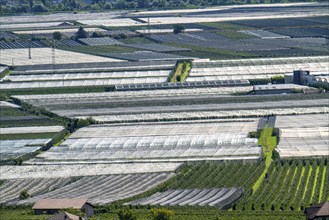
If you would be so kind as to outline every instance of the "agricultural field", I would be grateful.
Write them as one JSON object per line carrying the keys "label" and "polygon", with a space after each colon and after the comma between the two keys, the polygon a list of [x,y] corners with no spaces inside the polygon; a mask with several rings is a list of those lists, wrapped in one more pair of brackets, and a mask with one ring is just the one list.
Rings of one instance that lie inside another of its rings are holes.
{"label": "agricultural field", "polygon": [[31,59],[29,59],[29,49],[27,48],[25,49],[1,49],[0,51],[1,55],[1,59],[0,63],[2,64],[14,66],[29,65],[52,64],[53,60],[52,56],[55,55],[55,61],[57,64],[70,63],[76,63],[97,62],[121,62],[124,60],[113,59],[90,55],[79,53],[66,51],[58,49],[54,49],[54,54],[51,48],[35,48],[31,49]]}
{"label": "agricultural field", "polygon": [[93,46],[98,46],[115,45],[120,44],[122,43],[112,38],[108,37],[102,37],[100,38],[92,38],[80,39],[79,41],[84,44],[86,45]]}
{"label": "agricultural field", "polygon": [[[58,32],[66,34],[72,35],[77,32],[79,28],[77,27],[75,28],[69,28],[57,29],[59,28],[53,29],[46,29],[40,30],[22,31],[13,31],[14,34],[28,34],[32,35],[37,34],[51,34],[55,32]],[[106,30],[105,29],[97,28],[85,28],[84,30],[87,32],[91,33],[94,32],[106,32]]]}
{"label": "agricultural field", "polygon": [[32,160],[31,162],[32,166],[27,164],[21,167],[17,166],[8,166],[10,165],[1,166],[1,171],[3,175],[2,180],[29,178],[60,178],[73,177],[94,176],[97,172],[97,175],[124,174],[152,173],[173,172],[182,165],[179,163],[147,163],[135,164],[131,163],[107,164],[75,164],[77,163],[69,164],[48,164],[46,163],[42,166],[38,166],[37,162],[34,165]]}
{"label": "agricultural field", "polygon": [[51,22],[33,23],[19,23],[21,24],[13,23],[6,23],[6,22],[2,17],[1,19],[1,23],[0,27],[2,30],[9,29],[26,28],[42,28],[55,27],[60,25],[62,23],[60,22]]}
{"label": "agricultural field", "polygon": [[[69,178],[40,178],[32,179],[30,178],[4,181],[5,182],[0,191],[3,196],[0,202],[3,204],[16,204],[20,205],[33,204],[41,198],[65,198],[88,197],[93,204],[102,205],[112,203],[112,202],[134,196],[144,192],[164,182],[175,174],[171,173],[164,173],[130,174],[104,175],[94,176],[88,176],[76,178],[73,177]],[[18,200],[19,193],[18,189],[24,188],[32,195],[30,199],[23,201]]]}
{"label": "agricultural field", "polygon": [[190,51],[190,49],[174,47],[158,44],[151,43],[149,44],[127,44],[124,46],[135,48],[146,50],[154,51],[155,52],[169,52],[186,51]]}
{"label": "agricultural field", "polygon": [[173,54],[165,53],[160,53],[148,51],[134,51],[136,52],[128,53],[102,53],[101,55],[103,56],[112,58],[117,59],[132,61],[157,61],[176,60],[187,60],[194,59],[193,57],[181,56]]}
{"label": "agricultural field", "polygon": [[8,160],[17,158],[30,154],[32,154],[37,151],[40,150],[48,145],[51,141],[51,139],[25,139],[20,140],[1,140],[1,146],[0,161],[8,161]]}
{"label": "agricultural field", "polygon": [[[328,107],[326,103],[327,94],[315,94],[310,96],[318,98],[313,99],[306,95],[295,94],[287,95],[284,99],[280,95],[268,97],[252,96],[235,96],[216,93],[221,90],[213,89],[190,89],[180,94],[180,98],[175,97],[179,91],[169,93],[165,91],[161,92],[155,91],[134,91],[106,93],[95,93],[83,95],[84,94],[48,95],[14,96],[14,98],[35,106],[44,108],[61,116],[72,118],[87,118],[91,117],[98,122],[116,122],[167,121],[176,120],[221,118],[244,117],[257,117],[271,114],[282,115],[316,113],[328,113]],[[231,93],[243,92],[243,88],[238,88],[232,87]],[[187,91],[195,91],[195,96],[190,97]],[[156,101],[153,95],[159,96]],[[240,105],[236,106],[236,102],[240,102]],[[82,101],[76,100],[77,96]],[[245,87],[246,91],[251,87]],[[211,93],[203,93],[208,90]],[[228,87],[227,92],[231,90]],[[196,93],[198,90],[200,94]]]}
{"label": "agricultural field", "polygon": [[7,49],[24,48],[41,48],[46,47],[46,45],[40,42],[36,42],[32,41],[33,42],[0,42],[0,49]]}
{"label": "agricultural field", "polygon": [[[48,66],[35,66],[36,69],[31,68],[30,72],[25,71],[25,69],[30,69],[29,66],[23,66],[18,68],[9,75],[3,79],[2,90],[17,90],[57,88],[74,87],[108,87],[118,85],[132,84],[159,83],[166,82],[172,68],[174,68],[175,63],[174,61],[162,62],[156,62],[152,61],[150,62],[125,64],[101,63],[96,63],[92,66],[86,63],[79,65],[70,64],[57,68],[52,68],[52,65]],[[110,61],[114,61],[111,58]]]}
{"label": "agricultural field", "polygon": [[24,158],[27,159],[36,155],[39,151],[49,149],[49,147],[66,133],[65,127],[61,126],[61,122],[53,119],[44,115],[38,115],[24,111],[21,107],[12,103],[4,101],[0,101],[0,126],[1,134],[0,138],[1,142],[0,149],[0,163],[21,163],[20,159]]}
{"label": "agricultural field", "polygon": [[327,160],[294,160],[290,161],[285,161],[273,163],[270,166],[267,172],[267,177],[260,185],[257,191],[254,192],[250,195],[245,195],[237,204],[236,209],[245,210],[266,210],[270,211],[281,210],[289,210],[294,211],[302,210],[310,204],[328,200],[328,167]]}
{"label": "agricultural field", "polygon": [[269,79],[274,76],[290,73],[297,69],[307,69],[313,72],[329,72],[327,63],[328,57],[324,56],[322,57],[311,57],[281,58],[246,59],[221,61],[214,61],[214,60],[203,62],[205,61],[197,61],[193,62],[193,67],[187,79],[188,82],[199,81],[224,80],[247,79],[251,80],[254,79]]}
{"label": "agricultural field", "polygon": [[277,150],[281,157],[285,158],[288,157],[326,156],[329,156],[328,147],[329,143],[328,142],[329,130],[327,120],[329,116],[328,114],[322,114],[320,115],[310,115],[291,117],[293,116],[281,116],[277,117],[276,123],[276,127],[280,129],[280,141]]}
{"label": "agricultural field", "polygon": [[169,190],[162,193],[157,193],[153,195],[148,198],[135,201],[124,204],[127,205],[150,205],[154,206],[158,205],[163,206],[180,206],[184,205],[191,206],[214,206],[218,208],[222,208],[231,203],[237,200],[242,194],[242,190],[234,188],[226,189],[225,187],[220,189],[207,189],[201,190],[197,189],[191,190]]}
{"label": "agricultural field", "polygon": [[118,162],[140,161],[144,162],[151,161],[181,161],[231,159],[255,159],[259,158],[261,151],[257,144],[257,139],[248,138],[249,132],[255,131],[258,123],[258,120],[249,120],[239,121],[223,120],[218,122],[207,122],[175,124],[168,123],[160,124],[153,124],[121,126],[102,126],[104,125],[86,127],[78,130],[59,146],[39,155],[36,160],[53,162],[60,161],[88,161],[90,162],[100,160]]}
{"label": "agricultural field", "polygon": [[[151,214],[159,209],[173,214],[170,220],[247,219],[251,220],[264,219],[305,219],[305,208],[329,200],[329,160],[328,51],[328,3],[309,3],[238,5],[157,11],[137,8],[133,11],[124,9],[99,12],[46,13],[31,15],[0,16],[0,53],[1,74],[0,91],[0,215],[8,220],[49,219],[48,215],[35,216],[30,207],[40,199],[85,198],[94,205],[96,216],[89,219],[118,219],[122,210],[136,214],[138,220],[150,219]],[[298,85],[287,82],[295,70],[310,71],[305,84]],[[258,93],[260,89],[269,91],[269,95]],[[86,32],[77,33],[81,26]]]}

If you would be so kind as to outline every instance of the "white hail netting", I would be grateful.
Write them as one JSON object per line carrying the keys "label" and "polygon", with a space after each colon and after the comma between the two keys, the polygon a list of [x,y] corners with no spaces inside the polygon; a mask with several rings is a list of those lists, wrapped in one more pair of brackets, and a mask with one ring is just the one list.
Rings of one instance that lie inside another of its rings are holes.
{"label": "white hail netting", "polygon": [[125,203],[125,205],[158,205],[163,206],[165,205],[170,206],[174,206],[178,205],[180,206],[187,205],[210,206],[215,206],[221,208],[226,205],[230,204],[239,198],[242,194],[242,190],[238,188],[229,188],[231,189],[224,188],[219,189],[186,189],[168,190],[164,192],[158,192],[149,197],[136,200],[131,202]]}
{"label": "white hail netting", "polygon": [[1,88],[4,89],[13,89],[34,88],[49,88],[56,87],[54,88],[65,87],[70,87],[93,86],[104,86],[111,85],[132,84],[153,83],[157,83],[166,82],[167,78],[167,76],[163,77],[158,77],[134,78],[102,79],[79,80],[72,80],[52,81],[22,82],[10,83],[2,84]]}
{"label": "white hail netting", "polygon": [[[75,33],[80,29],[77,27],[75,28],[57,29],[38,30],[26,31],[15,31],[12,33],[19,34],[51,34],[55,32],[68,33]],[[85,31],[90,32],[105,32],[106,30],[99,28],[84,28]]]}
{"label": "white hail netting", "polygon": [[257,129],[258,120],[252,119],[245,119],[244,121],[234,120],[228,121],[195,123],[171,124],[162,123],[155,125],[128,125],[124,126],[120,125],[99,125],[82,128],[76,132],[60,146],[52,149],[38,156],[40,158],[51,161],[60,160],[136,160],[140,159],[153,160],[168,158],[178,159],[185,158],[194,158],[231,157],[259,156],[261,151],[257,143],[257,139],[252,138],[248,138],[248,133]]}
{"label": "white hail netting", "polygon": [[192,69],[187,80],[188,82],[199,81],[224,80],[245,79],[269,78],[272,76],[282,74],[291,73],[295,70],[299,69],[303,69],[308,70],[312,72],[328,72],[329,68],[326,61],[315,63],[303,63],[270,65],[236,66],[227,67],[203,68],[192,68]]}
{"label": "white hail netting", "polygon": [[[34,195],[31,199],[20,201],[16,200],[6,203],[19,205],[26,204],[33,204],[40,199],[45,198],[76,198],[80,197],[87,198],[90,203],[99,205],[108,204],[114,201],[134,196],[143,193],[165,181],[175,175],[172,173],[148,173],[146,174],[127,174],[103,176],[91,176],[83,177],[73,182],[59,187],[52,191],[47,191]],[[21,181],[19,180],[9,180],[14,182]],[[35,179],[38,181],[43,181],[43,179]],[[14,192],[18,192],[17,188]]]}
{"label": "white hail netting", "polygon": [[1,128],[1,134],[16,134],[33,133],[53,133],[62,131],[65,128],[62,126],[33,126],[29,127],[17,127]]}
{"label": "white hail netting", "polygon": [[50,139],[30,139],[26,140],[2,140],[0,146],[0,160],[6,160],[15,158],[30,153],[34,152],[38,150],[47,144],[52,140]]}
{"label": "white hail netting", "polygon": [[107,93],[109,92],[97,93],[78,93],[64,94],[30,95],[18,95],[14,97],[31,103],[37,105],[41,104],[45,105],[47,104],[62,103],[66,103],[72,101],[78,102],[93,101],[102,101],[106,100],[143,98],[160,97],[190,96],[192,94],[197,95],[206,95],[227,94],[239,92],[246,92],[252,90],[252,86],[247,86],[243,87],[229,87],[207,88],[199,88],[164,90],[131,91],[115,92]]}
{"label": "white hail netting", "polygon": [[[218,110],[214,111],[205,111],[193,112],[159,113],[149,113],[139,114],[117,115],[108,115],[92,116],[93,119],[99,122],[123,122],[134,121],[157,120],[168,120],[177,119],[181,120],[186,119],[207,119],[216,117],[220,118],[231,117],[256,117],[272,115],[285,115],[306,114],[329,113],[329,107],[297,107],[293,108],[282,108],[260,109],[247,110],[223,111]],[[80,116],[76,118],[87,118],[87,116]]]}
{"label": "white hail netting", "polygon": [[281,157],[296,157],[319,156],[329,156],[328,146],[329,146],[329,114],[319,114],[317,115],[290,116],[277,117],[276,127],[280,128],[280,141],[277,150],[280,154]]}
{"label": "white hail netting", "polygon": [[[287,18],[292,18],[308,16],[320,16],[327,15],[327,12],[323,10],[324,11],[306,11],[302,14],[304,15],[296,14],[292,14],[291,12],[288,14],[281,14],[269,15],[268,12],[262,13],[248,13],[247,15],[244,13],[236,14],[238,13],[230,14],[226,14],[227,17],[223,17],[222,13],[221,16],[215,17],[190,17],[192,16],[184,17],[185,16],[179,17],[152,17],[150,20],[150,24],[154,25],[165,24],[175,24],[179,23],[180,24],[193,23],[216,22],[232,21],[241,20],[257,20],[264,19]],[[139,18],[142,20],[146,22],[148,22],[148,18]]]}
{"label": "white hail netting", "polygon": [[93,79],[112,78],[114,79],[119,78],[117,79],[123,78],[121,79],[130,78],[137,78],[160,77],[168,77],[170,72],[170,70],[156,70],[152,71],[135,71],[113,72],[108,72],[86,73],[80,73],[58,74],[47,74],[25,75],[10,75],[4,78],[6,79],[10,79],[8,80],[17,82],[22,81],[32,81],[49,80],[47,81],[56,80],[70,80],[75,79],[73,80],[82,79]]}
{"label": "white hail netting", "polygon": [[[1,64],[12,65],[16,66],[25,65],[48,64],[52,64],[52,48],[35,48],[31,49],[31,59],[29,59],[29,51],[28,47],[23,49],[0,49],[1,57]],[[55,49],[56,64],[69,63],[79,63],[102,62],[122,62],[122,60],[115,59],[86,54],[68,51],[57,49]],[[3,86],[2,89],[6,89]]]}
{"label": "white hail netting", "polygon": [[27,190],[30,195],[33,196],[50,191],[51,191],[57,188],[64,186],[69,183],[70,183],[71,179],[69,178],[34,178],[36,179],[30,178],[26,178],[28,179],[18,179],[6,180],[0,187],[0,192],[1,196],[0,200],[0,204],[15,205],[19,200],[19,195],[22,189],[23,189]]}
{"label": "white hail netting", "polygon": [[14,166],[0,166],[1,175],[1,179],[9,179],[32,178],[62,178],[74,176],[89,176],[98,175],[121,174],[148,173],[161,172],[172,172],[176,170],[182,163],[137,163],[131,164],[83,164],[61,165],[36,165]]}
{"label": "white hail netting", "polygon": [[69,137],[72,138],[86,138],[95,137],[93,138],[101,137],[108,138],[127,137],[156,136],[191,135],[219,135],[218,138],[223,138],[225,137],[230,138],[240,136],[245,137],[251,131],[256,131],[258,123],[258,119],[247,118],[249,119],[243,119],[223,120],[205,121],[190,123],[186,122],[178,123],[171,123],[149,124],[132,124],[127,126],[117,125],[97,125],[85,127],[78,130]]}

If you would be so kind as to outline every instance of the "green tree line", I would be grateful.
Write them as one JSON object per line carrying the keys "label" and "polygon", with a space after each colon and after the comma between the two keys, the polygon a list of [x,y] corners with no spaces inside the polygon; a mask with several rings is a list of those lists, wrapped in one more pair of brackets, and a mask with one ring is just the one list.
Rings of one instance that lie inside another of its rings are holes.
{"label": "green tree line", "polygon": [[179,1],[175,0],[21,0],[17,1],[9,0],[1,0],[0,14],[25,13],[43,13],[48,12],[71,11],[100,11],[120,9],[130,9],[132,10],[145,9],[186,8],[193,8],[222,5],[243,4],[285,3],[288,2],[302,2],[299,0],[183,0]]}

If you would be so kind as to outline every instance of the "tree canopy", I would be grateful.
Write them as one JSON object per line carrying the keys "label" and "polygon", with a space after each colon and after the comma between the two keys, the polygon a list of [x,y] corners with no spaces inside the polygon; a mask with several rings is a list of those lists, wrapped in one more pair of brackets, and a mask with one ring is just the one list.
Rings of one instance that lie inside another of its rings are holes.
{"label": "tree canopy", "polygon": [[[35,12],[40,13],[46,12],[69,11],[81,10],[88,11],[96,11],[118,9],[140,9],[144,8],[151,9],[176,8],[181,8],[202,7],[224,5],[251,4],[274,3],[295,2],[295,0],[228,0],[183,0],[179,1],[175,0],[135,0],[137,1],[129,0],[115,0],[111,1],[105,0],[65,0],[56,2],[51,0],[20,0],[18,4],[11,4],[11,1],[7,0],[2,0],[0,14],[21,13]],[[319,0],[320,2],[324,2],[326,0]]]}

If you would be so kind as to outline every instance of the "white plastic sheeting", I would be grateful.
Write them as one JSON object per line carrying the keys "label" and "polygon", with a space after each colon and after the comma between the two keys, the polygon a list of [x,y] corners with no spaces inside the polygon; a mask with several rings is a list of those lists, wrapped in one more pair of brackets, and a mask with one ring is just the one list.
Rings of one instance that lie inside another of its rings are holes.
{"label": "white plastic sheeting", "polygon": [[15,134],[34,133],[53,133],[62,131],[65,128],[62,126],[33,126],[29,127],[16,127],[4,128],[0,128],[1,135],[2,134]]}
{"label": "white plastic sheeting", "polygon": [[72,87],[95,86],[104,86],[113,85],[130,84],[153,83],[157,83],[166,82],[167,78],[168,77],[150,77],[148,78],[132,78],[106,79],[74,80],[51,81],[44,81],[28,82],[24,82],[6,83],[1,85],[1,88],[5,90],[6,89],[19,89],[40,88],[51,88],[68,87]]}
{"label": "white plastic sheeting", "polygon": [[38,81],[45,80],[49,81],[58,80],[70,80],[93,79],[115,79],[138,78],[145,78],[164,77],[168,77],[170,73],[170,70],[152,70],[148,71],[135,71],[113,72],[108,72],[86,73],[80,73],[58,74],[40,74],[32,75],[34,74],[28,75],[11,75],[6,77],[5,79],[7,79],[13,82],[28,81]]}
{"label": "white plastic sheeting", "polygon": [[[66,33],[76,33],[79,29],[79,27],[75,27],[77,28],[72,28],[60,29],[56,28],[56,29],[36,30],[22,31],[15,31],[12,33],[19,34],[51,34],[55,32]],[[84,28],[84,30],[91,33],[94,32],[105,32],[106,30],[99,28]]]}
{"label": "white plastic sheeting", "polygon": [[236,188],[229,188],[231,189],[224,188],[219,189],[188,189],[184,190],[182,189],[172,190],[168,190],[164,192],[158,192],[149,197],[140,199],[130,202],[123,204],[126,205],[149,205],[172,206],[177,206],[175,205],[182,206],[186,205],[195,206],[215,206],[221,208],[226,205],[230,204],[238,199],[242,194],[242,189]]}
{"label": "white plastic sheeting", "polygon": [[29,179],[20,179],[6,180],[0,187],[0,192],[1,196],[0,200],[0,204],[12,205],[16,204],[19,200],[19,195],[22,190],[23,189],[27,190],[30,195],[34,197],[35,196],[41,193],[44,193],[55,189],[63,186],[69,183],[72,180],[69,178],[53,178],[31,179],[27,178]]}
{"label": "white plastic sheeting", "polygon": [[304,157],[329,156],[329,114],[320,114],[318,115],[290,116],[290,117],[287,116],[282,118],[278,117],[277,118],[276,126],[280,129],[280,141],[277,150],[281,157]]}
{"label": "white plastic sheeting", "polygon": [[1,175],[1,179],[9,179],[32,178],[61,178],[77,176],[109,175],[112,174],[126,174],[143,173],[166,172],[174,172],[182,163],[137,163],[131,164],[83,164],[61,165],[35,165],[13,166],[0,166]]}
{"label": "white plastic sheeting", "polygon": [[96,19],[90,20],[78,20],[78,22],[83,24],[87,25],[100,26],[98,25],[114,27],[131,26],[145,26],[145,23],[139,22],[135,20],[128,18],[117,18],[113,19],[101,20]]}
{"label": "white plastic sheeting", "polygon": [[21,107],[17,105],[6,101],[0,101],[0,107],[4,107],[15,108],[19,108]]}
{"label": "white plastic sheeting", "polygon": [[329,114],[304,114],[306,115],[292,116],[281,116],[276,118],[276,127],[281,128],[279,129],[288,128],[304,128],[311,127],[309,128],[328,126],[329,122]]}
{"label": "white plastic sheeting", "polygon": [[[53,64],[52,54],[52,48],[31,48],[31,59],[29,59],[29,51],[28,47],[23,49],[6,49],[0,50],[1,57],[0,63],[3,64],[15,66],[25,65],[48,64]],[[81,53],[73,52],[57,49],[55,49],[55,64],[68,63],[79,63],[102,62],[122,62],[123,60],[108,58]]]}
{"label": "white plastic sheeting", "polygon": [[77,198],[79,197],[88,198],[88,202],[89,202],[95,205],[100,205],[109,204],[117,200],[119,200],[134,196],[143,193],[167,180],[175,174],[172,173],[149,173],[145,174],[124,174],[120,175],[98,176],[94,176],[84,177],[72,183],[65,186],[59,188],[53,191],[45,193],[27,200],[16,202],[16,204],[32,204],[40,199],[45,198]]}
{"label": "white plastic sheeting", "polygon": [[191,88],[164,90],[157,90],[135,91],[112,92],[110,93],[106,92],[100,93],[81,93],[59,94],[32,95],[18,95],[13,97],[23,100],[37,106],[41,105],[46,106],[48,105],[72,103],[77,102],[99,102],[113,100],[118,100],[144,98],[176,97],[189,96],[192,94],[196,96],[201,95],[209,95],[230,94],[240,92],[247,92],[252,90],[254,88],[251,86],[246,86],[242,87],[230,87],[208,88]]}
{"label": "white plastic sheeting", "polygon": [[24,140],[1,140],[0,149],[0,160],[6,160],[11,159],[31,153],[32,153],[38,150],[47,144],[52,140],[50,139],[26,139],[28,140],[22,139]]}
{"label": "white plastic sheeting", "polygon": [[[269,78],[275,75],[291,73],[295,70],[301,69],[306,70],[313,72],[328,72],[329,70],[328,61],[323,62],[309,63],[300,63],[286,64],[264,65],[253,65],[239,66],[211,67],[212,63],[211,62],[209,67],[200,68],[196,67],[192,69],[187,80],[188,82],[197,81],[204,81],[223,80],[246,79],[250,79]],[[207,62],[203,64],[207,66]]]}
{"label": "white plastic sheeting", "polygon": [[123,112],[124,115],[137,114],[164,113],[173,114],[177,113],[178,115],[182,112],[192,112],[215,111],[230,111],[233,115],[235,112],[231,110],[242,110],[257,109],[255,110],[282,108],[304,107],[317,107],[326,106],[325,104],[326,100],[322,99],[316,99],[314,100],[297,100],[270,102],[255,102],[239,103],[239,106],[235,103],[214,104],[192,105],[182,105],[160,106],[148,106],[129,108],[131,107],[111,108],[97,108],[97,110],[94,108],[82,108],[78,111],[75,109],[69,109],[59,110],[52,108],[50,109],[56,114],[68,117],[83,117],[103,115],[109,115],[113,116],[118,115],[122,115]]}
{"label": "white plastic sheeting", "polygon": [[167,159],[177,160],[193,158],[217,158],[238,157],[259,156],[261,152],[257,139],[252,138],[248,138],[249,131],[256,131],[258,119],[246,119],[244,120],[224,120],[217,122],[212,122],[208,121],[192,123],[168,123],[137,125],[98,125],[81,128],[59,146],[37,156],[47,161],[95,161],[99,160],[120,161],[136,161],[140,160],[149,161],[153,161]]}
{"label": "white plastic sheeting", "polygon": [[[107,115],[93,116],[92,118],[99,122],[127,122],[131,121],[162,120],[171,120],[202,119],[216,118],[239,117],[256,117],[272,115],[283,115],[308,114],[325,113],[329,113],[329,107],[296,107],[294,108],[282,108],[260,109],[246,110],[224,111],[219,111],[221,110],[213,111],[185,112],[165,113],[151,113],[139,114],[117,115]],[[85,117],[77,117],[80,118],[87,118]]]}

